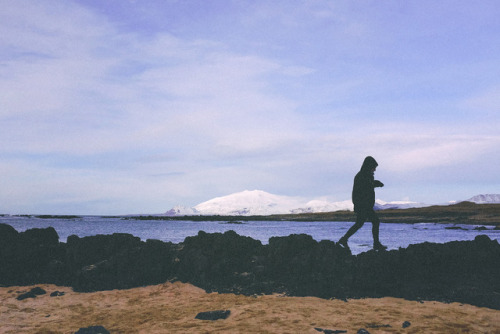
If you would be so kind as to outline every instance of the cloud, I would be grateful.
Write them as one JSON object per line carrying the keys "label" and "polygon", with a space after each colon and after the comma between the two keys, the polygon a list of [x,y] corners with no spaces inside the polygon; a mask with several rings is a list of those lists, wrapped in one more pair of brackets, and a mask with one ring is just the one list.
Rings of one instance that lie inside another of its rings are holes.
{"label": "cloud", "polygon": [[[20,24],[11,34],[25,36],[16,46],[20,53],[44,55],[10,59],[4,63],[4,80],[0,80],[0,86],[5,107],[2,115],[11,130],[3,133],[12,143],[9,150],[36,153],[64,152],[71,154],[89,154],[127,148],[144,149],[170,146],[169,142],[189,144],[195,138],[195,145],[219,145],[240,134],[246,136],[258,127],[269,129],[274,124],[277,128],[284,118],[288,119],[294,103],[266,91],[268,87],[264,78],[271,74],[284,74],[303,75],[309,72],[304,68],[284,67],[277,63],[260,57],[235,54],[225,50],[225,46],[207,41],[182,40],[166,33],[142,39],[132,34],[122,34],[97,17],[92,17],[82,9],[61,8],[57,11],[40,10],[37,21],[23,30]],[[51,22],[49,38],[41,38],[39,30],[49,30],[43,22]],[[62,10],[67,10],[74,20],[58,20]],[[33,14],[16,18],[22,21],[28,21]],[[75,44],[76,48],[64,47],[67,40]],[[46,42],[33,44],[29,41],[41,39]],[[27,131],[22,136],[18,131],[21,126]]]}
{"label": "cloud", "polygon": [[[311,1],[294,4],[287,2],[269,3],[209,2],[200,9],[196,2],[126,2],[104,3],[44,1],[35,3],[3,0],[0,15],[0,141],[1,167],[8,180],[2,199],[12,207],[36,208],[83,207],[119,214],[120,208],[168,209],[169,203],[194,205],[209,198],[248,189],[259,189],[280,194],[313,197],[333,194],[340,200],[348,198],[353,176],[366,155],[374,155],[381,163],[380,173],[391,173],[402,179],[422,180],[424,174],[432,172],[446,180],[446,169],[461,165],[465,180],[475,175],[481,160],[498,161],[497,108],[498,102],[497,60],[470,52],[451,54],[447,44],[428,43],[428,33],[436,33],[439,41],[460,39],[452,34],[457,24],[450,19],[441,29],[442,8],[426,21],[425,33],[421,33],[420,11],[416,14],[405,5],[354,5],[350,2]],[[498,34],[481,23],[476,40]],[[399,20],[385,20],[397,11]],[[401,196],[415,196],[400,188]]]}

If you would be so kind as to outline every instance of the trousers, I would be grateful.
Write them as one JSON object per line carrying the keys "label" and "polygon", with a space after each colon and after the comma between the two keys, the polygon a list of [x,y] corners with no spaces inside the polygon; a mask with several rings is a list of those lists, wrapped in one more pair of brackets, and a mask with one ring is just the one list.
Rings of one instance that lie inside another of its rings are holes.
{"label": "trousers", "polygon": [[373,209],[369,210],[356,211],[356,221],[354,225],[349,229],[342,239],[347,240],[363,226],[366,221],[372,221],[372,232],[374,243],[379,243],[379,233],[380,221],[377,215]]}

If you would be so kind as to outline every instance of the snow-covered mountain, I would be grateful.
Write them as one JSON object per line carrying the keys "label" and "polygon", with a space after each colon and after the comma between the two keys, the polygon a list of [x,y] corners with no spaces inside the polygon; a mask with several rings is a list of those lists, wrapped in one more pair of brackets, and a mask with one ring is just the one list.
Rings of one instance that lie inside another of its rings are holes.
{"label": "snow-covered mountain", "polygon": [[353,211],[353,206],[352,201],[349,200],[337,202],[329,202],[325,200],[311,200],[300,207],[295,209],[289,210],[291,211],[287,213],[295,213],[293,214],[303,213],[328,212],[344,210],[348,210]]}
{"label": "snow-covered mountain", "polygon": [[200,215],[200,214],[196,209],[183,206],[179,205],[177,205],[165,213],[165,215],[170,216],[183,216]]}
{"label": "snow-covered mountain", "polygon": [[193,208],[203,215],[264,215],[289,213],[294,209],[298,208],[304,203],[302,199],[295,197],[283,196],[271,194],[263,191],[257,190],[250,191],[246,190],[245,191],[221,197],[217,197],[208,201],[198,204]]}
{"label": "snow-covered mountain", "polygon": [[[328,212],[344,210],[353,210],[353,205],[351,200],[335,202],[331,202],[324,200],[308,200],[303,198],[270,194],[264,191],[258,190],[249,191],[245,191],[225,196],[215,198],[199,204],[192,208],[188,208],[181,206],[177,206],[167,212],[166,215],[173,216],[196,215],[267,215],[278,214]],[[397,208],[420,207],[425,205],[413,202],[385,202],[377,199],[376,204],[376,209],[391,208]]]}
{"label": "snow-covered mountain", "polygon": [[[290,214],[326,212],[330,212],[344,210],[353,210],[353,205],[351,200],[332,202],[320,199],[309,200],[299,197],[284,196],[271,194],[264,191],[258,190],[249,191],[245,191],[232,194],[227,196],[217,197],[197,205],[191,208],[179,205],[166,212],[165,215],[170,216],[213,215],[222,215],[226,216],[235,215],[242,215],[246,216],[255,215]],[[377,198],[374,208],[375,210],[392,209],[402,209],[428,206],[428,204],[406,201],[396,201],[386,202]],[[500,203],[500,194],[485,194],[474,196],[467,200],[478,204],[493,203]]]}
{"label": "snow-covered mountain", "polygon": [[471,202],[478,204],[487,204],[500,203],[500,194],[481,194],[471,197],[472,198],[465,200]]}
{"label": "snow-covered mountain", "polygon": [[387,202],[377,199],[374,206],[374,210],[396,209],[416,208],[430,206],[427,204],[417,202],[405,201],[395,201]]}

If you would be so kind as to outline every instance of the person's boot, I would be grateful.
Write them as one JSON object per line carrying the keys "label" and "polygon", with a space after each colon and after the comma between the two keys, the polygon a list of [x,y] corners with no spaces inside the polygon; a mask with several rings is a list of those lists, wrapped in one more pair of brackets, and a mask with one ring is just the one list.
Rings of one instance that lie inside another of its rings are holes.
{"label": "person's boot", "polygon": [[342,246],[344,248],[349,250],[349,247],[347,241],[348,239],[344,237],[342,237],[338,242],[338,244]]}
{"label": "person's boot", "polygon": [[387,249],[387,246],[386,246],[382,244],[378,241],[379,242],[375,242],[374,245],[373,249],[377,251],[383,251]]}

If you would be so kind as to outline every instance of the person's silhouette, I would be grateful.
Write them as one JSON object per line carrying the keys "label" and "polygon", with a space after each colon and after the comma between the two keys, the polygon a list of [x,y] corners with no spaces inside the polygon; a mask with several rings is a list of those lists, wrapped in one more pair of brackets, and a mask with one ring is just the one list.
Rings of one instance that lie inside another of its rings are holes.
{"label": "person's silhouette", "polygon": [[356,214],[356,222],[339,241],[338,243],[348,249],[348,239],[362,227],[367,220],[372,222],[372,231],[375,250],[384,250],[388,248],[381,244],[379,238],[379,231],[380,221],[373,208],[375,203],[375,187],[384,187],[383,183],[374,179],[374,173],[378,164],[374,158],[368,155],[364,160],[364,161],[360,170],[355,176],[352,194],[352,199],[354,206],[354,210]]}

